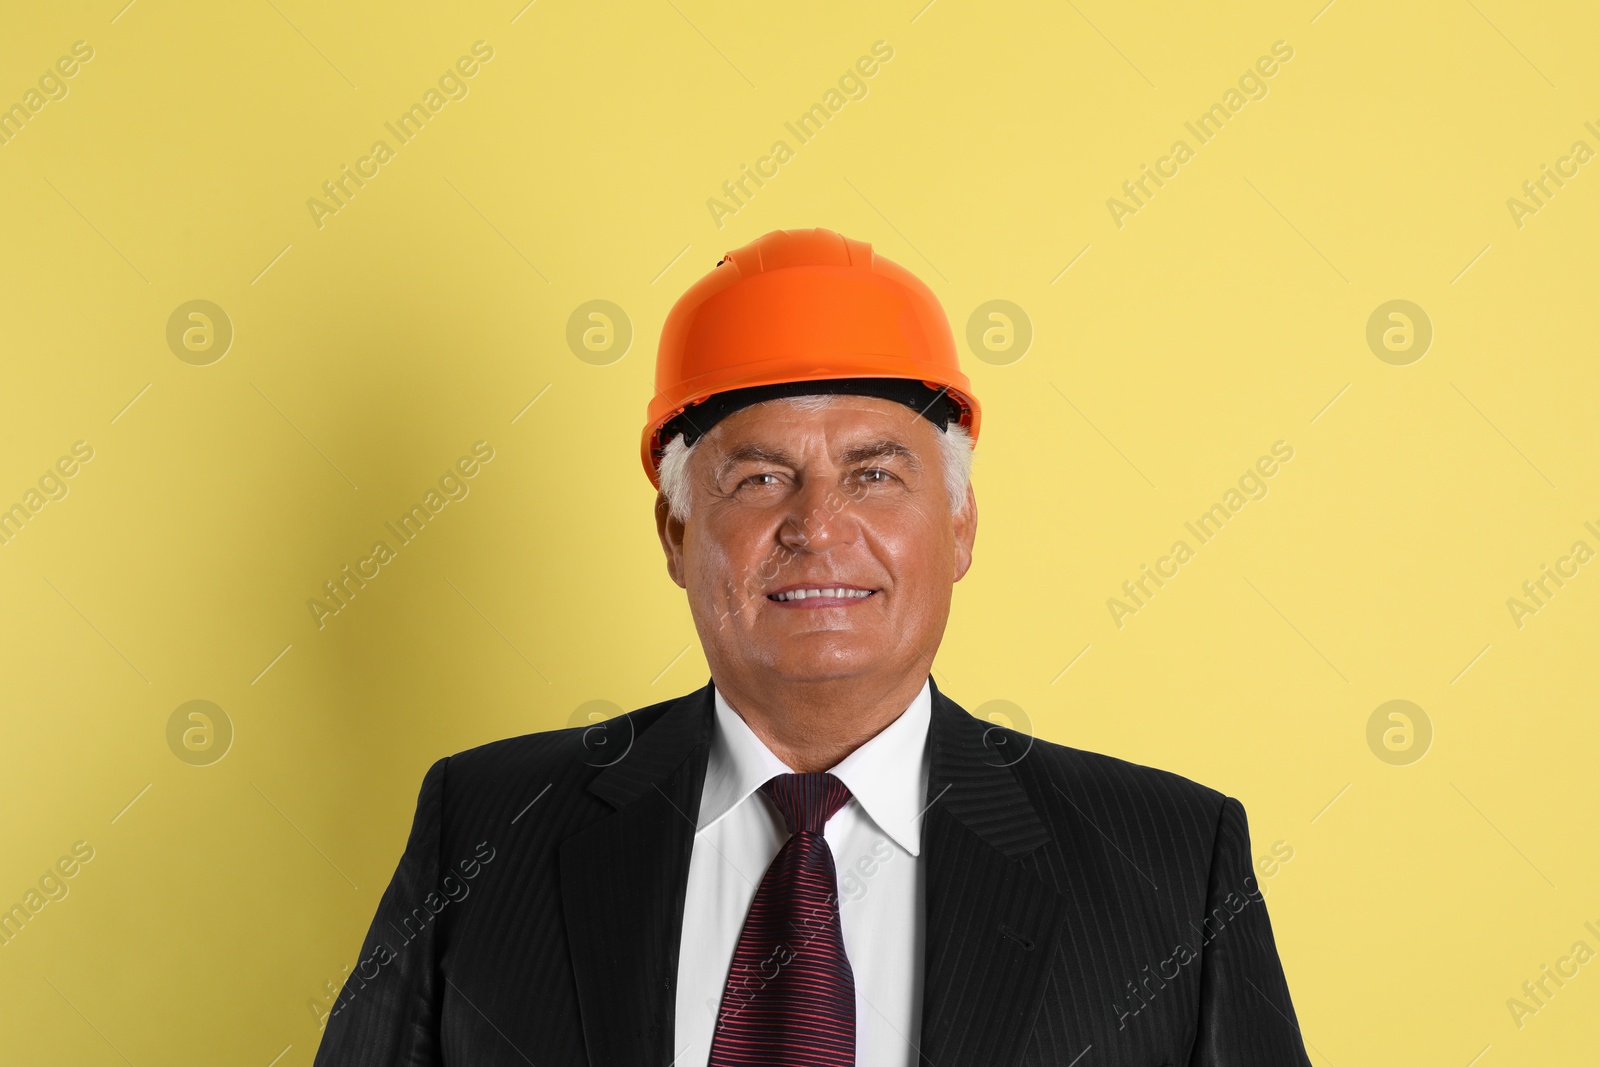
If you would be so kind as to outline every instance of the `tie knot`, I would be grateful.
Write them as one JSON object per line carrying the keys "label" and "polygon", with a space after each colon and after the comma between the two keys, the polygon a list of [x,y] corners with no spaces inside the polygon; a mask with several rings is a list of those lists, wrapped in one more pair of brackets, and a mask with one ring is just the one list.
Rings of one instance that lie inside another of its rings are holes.
{"label": "tie knot", "polygon": [[850,791],[836,776],[827,772],[779,774],[762,785],[761,789],[775,804],[783,816],[792,835],[804,831],[815,833],[821,832],[825,824],[851,796]]}

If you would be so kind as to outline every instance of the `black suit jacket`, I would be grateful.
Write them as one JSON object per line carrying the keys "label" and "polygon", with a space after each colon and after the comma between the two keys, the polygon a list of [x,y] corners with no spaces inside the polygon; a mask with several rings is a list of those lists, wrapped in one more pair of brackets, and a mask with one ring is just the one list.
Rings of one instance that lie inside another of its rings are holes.
{"label": "black suit jacket", "polygon": [[[930,1067],[1053,1065],[1080,1067],[1309,1067],[1251,858],[1245,813],[1239,802],[1178,775],[1047,742],[982,722],[941,693],[931,680],[930,771],[921,860],[926,866],[924,1003],[917,1049]],[[673,1063],[676,972],[690,854],[715,713],[710,682],[695,692],[590,727],[537,733],[487,744],[440,760],[426,773],[406,848],[325,1028],[315,1067],[419,1067],[436,1064],[638,1067]]]}

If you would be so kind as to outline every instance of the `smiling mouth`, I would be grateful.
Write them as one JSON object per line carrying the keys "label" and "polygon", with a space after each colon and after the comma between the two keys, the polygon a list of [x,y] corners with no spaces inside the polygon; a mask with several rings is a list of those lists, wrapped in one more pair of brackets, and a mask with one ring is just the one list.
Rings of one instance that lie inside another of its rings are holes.
{"label": "smiling mouth", "polygon": [[875,595],[877,590],[849,587],[798,587],[767,594],[767,599],[775,603],[810,608],[845,606],[862,602]]}

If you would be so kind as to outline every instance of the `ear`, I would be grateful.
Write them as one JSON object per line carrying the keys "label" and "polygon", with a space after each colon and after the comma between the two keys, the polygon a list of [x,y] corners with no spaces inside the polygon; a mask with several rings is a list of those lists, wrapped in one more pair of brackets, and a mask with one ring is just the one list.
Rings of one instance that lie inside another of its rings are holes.
{"label": "ear", "polygon": [[658,491],[655,506],[655,513],[658,535],[665,553],[668,573],[675,583],[682,588],[687,588],[683,575],[683,549],[684,523],[671,516],[669,505],[663,493]]}
{"label": "ear", "polygon": [[969,481],[964,508],[953,517],[953,527],[955,538],[955,567],[954,580],[959,581],[967,572],[971,565],[977,525],[977,509],[974,492]]}

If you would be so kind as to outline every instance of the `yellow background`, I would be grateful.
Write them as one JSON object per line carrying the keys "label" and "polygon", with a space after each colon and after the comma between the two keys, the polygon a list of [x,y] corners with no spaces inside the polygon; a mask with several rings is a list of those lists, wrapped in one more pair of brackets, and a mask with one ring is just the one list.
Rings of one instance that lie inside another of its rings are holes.
{"label": "yellow background", "polygon": [[[1505,602],[1600,524],[1594,317],[1600,162],[1590,162],[1520,228],[1505,203],[1600,124],[1596,14],[1584,3],[1110,4],[838,3],[785,8],[698,0],[320,6],[296,0],[218,4],[108,1],[9,7],[0,36],[0,105],[18,101],[81,39],[95,54],[0,152],[4,255],[0,257],[0,507],[17,502],[81,439],[94,457],[1,549],[0,907],[19,901],[78,840],[95,855],[0,953],[0,1061],[308,1065],[320,1036],[315,1005],[349,965],[402,846],[423,771],[438,756],[504,736],[567,725],[589,700],[630,709],[698,688],[708,677],[682,593],[665,576],[637,451],[659,324],[674,298],[729,250],[773,229],[824,225],[861,239],[926,278],[945,305],[985,412],[974,477],[982,516],[974,568],[958,589],[935,679],[970,711],[1003,699],[1042,737],[1177,771],[1242,799],[1258,857],[1285,841],[1294,854],[1264,885],[1297,1010],[1316,1064],[1546,1065],[1592,1062],[1600,1012],[1600,962],[1590,962],[1519,1028],[1505,1003],[1600,925],[1595,706],[1600,564],[1590,562],[1519,628]],[[481,439],[495,450],[469,488],[320,630],[305,605]],[[1294,459],[1120,629],[1105,605],[1280,439]],[[480,39],[494,57],[320,229],[306,205]],[[1424,308],[1435,337],[1421,360],[1392,366],[1367,347],[1368,316],[1396,298]],[[223,359],[197,367],[167,346],[168,317],[196,298],[221,306],[236,334]],[[168,747],[168,718],[196,698],[222,707],[235,733],[224,759],[196,767]],[[964,342],[972,311],[995,298],[1023,308],[1035,335],[1022,359],[979,360]],[[1367,745],[1368,717],[1394,698],[1423,708],[1434,734],[1423,759],[1395,766]],[[624,309],[635,335],[628,351],[585,362],[565,341],[572,311],[598,298]],[[1294,53],[1208,145],[1184,130],[1279,40]],[[881,39],[894,54],[809,144],[784,131]],[[795,156],[719,229],[705,202],[782,137]],[[1196,155],[1119,229],[1106,202],[1182,137]]]}

